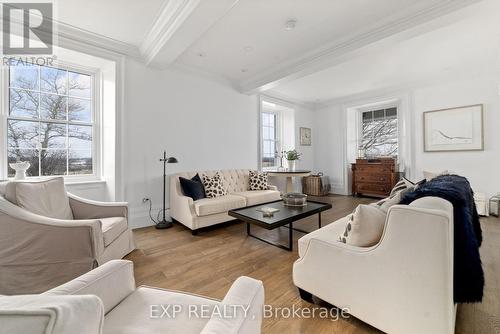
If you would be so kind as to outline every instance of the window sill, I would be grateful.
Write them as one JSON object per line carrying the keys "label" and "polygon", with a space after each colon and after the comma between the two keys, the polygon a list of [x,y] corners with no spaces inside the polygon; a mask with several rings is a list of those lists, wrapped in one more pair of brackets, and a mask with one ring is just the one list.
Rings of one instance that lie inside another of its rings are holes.
{"label": "window sill", "polygon": [[[100,184],[106,184],[106,181],[102,179],[96,177],[82,178],[66,178],[65,176],[64,180],[64,184],[70,186]],[[26,181],[43,181],[54,177],[48,177],[29,177],[24,180]],[[9,178],[5,180],[0,180],[1,181],[12,181],[15,179],[13,178]]]}
{"label": "window sill", "polygon": [[100,184],[106,184],[106,182],[105,180],[97,179],[95,180],[65,180],[65,185],[73,186],[74,185],[83,185]]}

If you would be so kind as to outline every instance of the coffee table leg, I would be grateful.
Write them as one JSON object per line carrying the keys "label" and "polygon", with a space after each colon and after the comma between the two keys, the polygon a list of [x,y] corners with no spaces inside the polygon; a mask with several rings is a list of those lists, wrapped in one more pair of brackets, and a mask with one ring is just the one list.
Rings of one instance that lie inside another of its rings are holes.
{"label": "coffee table leg", "polygon": [[[293,231],[292,224],[288,224],[290,225],[289,230],[289,241],[288,245],[284,245],[277,243],[272,242],[256,236],[252,234],[251,235],[250,227],[251,223],[246,223],[247,225],[247,235],[256,239],[285,250],[292,251],[293,247]],[[284,227],[288,227],[285,224]]]}
{"label": "coffee table leg", "polygon": [[318,215],[319,228],[323,227],[322,226],[322,220],[321,213],[320,211]]}
{"label": "coffee table leg", "polygon": [[293,192],[294,191],[293,182],[293,178],[291,176],[287,176],[286,181],[286,192],[289,193]]}

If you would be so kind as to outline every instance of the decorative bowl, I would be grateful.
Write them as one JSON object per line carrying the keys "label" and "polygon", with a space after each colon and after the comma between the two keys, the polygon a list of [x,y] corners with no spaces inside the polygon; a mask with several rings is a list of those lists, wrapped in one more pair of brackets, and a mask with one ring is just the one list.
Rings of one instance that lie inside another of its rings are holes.
{"label": "decorative bowl", "polygon": [[22,180],[26,178],[26,171],[30,166],[30,162],[24,161],[26,162],[22,162],[10,163],[9,166],[16,171],[16,173],[14,177],[15,180]]}
{"label": "decorative bowl", "polygon": [[290,193],[283,195],[283,200],[285,205],[288,206],[294,206],[299,207],[306,206],[307,204],[307,196],[306,194],[298,193]]}

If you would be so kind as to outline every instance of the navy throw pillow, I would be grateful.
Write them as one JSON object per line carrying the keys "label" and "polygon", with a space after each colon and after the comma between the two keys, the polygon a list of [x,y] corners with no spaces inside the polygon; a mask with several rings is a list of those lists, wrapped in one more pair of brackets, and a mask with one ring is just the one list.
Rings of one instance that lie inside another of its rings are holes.
{"label": "navy throw pillow", "polygon": [[199,174],[196,174],[193,178],[189,179],[184,178],[179,176],[179,178],[181,189],[185,196],[191,197],[195,201],[206,197],[204,186]]}

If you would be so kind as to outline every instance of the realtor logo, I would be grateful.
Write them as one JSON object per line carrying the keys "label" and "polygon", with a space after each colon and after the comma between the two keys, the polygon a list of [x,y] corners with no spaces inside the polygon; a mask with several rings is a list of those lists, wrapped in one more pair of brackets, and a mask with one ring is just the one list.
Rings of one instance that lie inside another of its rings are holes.
{"label": "realtor logo", "polygon": [[3,35],[3,55],[45,55],[52,54],[53,46],[53,3],[2,3]]}

